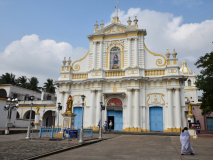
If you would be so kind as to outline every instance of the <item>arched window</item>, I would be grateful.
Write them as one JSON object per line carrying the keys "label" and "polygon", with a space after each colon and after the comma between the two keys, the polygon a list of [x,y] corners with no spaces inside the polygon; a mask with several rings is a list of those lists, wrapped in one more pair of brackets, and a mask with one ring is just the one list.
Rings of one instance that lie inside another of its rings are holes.
{"label": "arched window", "polygon": [[120,67],[120,48],[118,47],[113,47],[112,49],[111,47],[110,54],[110,69],[119,69]]}
{"label": "arched window", "polygon": [[191,86],[191,80],[189,78],[188,82],[188,86]]}

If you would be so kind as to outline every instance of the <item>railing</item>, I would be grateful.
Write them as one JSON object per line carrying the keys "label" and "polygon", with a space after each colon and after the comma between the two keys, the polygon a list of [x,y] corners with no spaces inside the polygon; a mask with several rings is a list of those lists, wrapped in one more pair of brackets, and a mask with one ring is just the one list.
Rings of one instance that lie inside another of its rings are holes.
{"label": "railing", "polygon": [[[80,133],[80,129],[63,129],[63,131],[61,131],[61,128],[42,128],[41,126],[39,134],[39,138],[46,137],[53,138],[51,139],[56,138],[64,138],[62,139],[69,138],[75,138],[77,140],[79,137]],[[92,138],[93,136],[93,130],[91,129],[83,129],[83,137],[86,138]]]}

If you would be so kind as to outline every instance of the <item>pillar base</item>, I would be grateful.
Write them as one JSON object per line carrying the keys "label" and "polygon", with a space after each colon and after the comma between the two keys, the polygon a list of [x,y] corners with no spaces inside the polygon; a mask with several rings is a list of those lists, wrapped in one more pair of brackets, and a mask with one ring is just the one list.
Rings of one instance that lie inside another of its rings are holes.
{"label": "pillar base", "polygon": [[178,128],[167,128],[167,129],[163,131],[165,132],[181,132],[182,129]]}

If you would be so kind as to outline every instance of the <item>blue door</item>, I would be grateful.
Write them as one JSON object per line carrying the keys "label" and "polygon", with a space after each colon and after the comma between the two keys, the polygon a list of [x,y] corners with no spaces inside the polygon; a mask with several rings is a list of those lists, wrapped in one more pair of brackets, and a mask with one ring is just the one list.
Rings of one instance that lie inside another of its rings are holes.
{"label": "blue door", "polygon": [[82,112],[82,107],[74,107],[73,112],[75,113],[73,114],[77,114],[76,115],[74,122],[74,125],[75,129],[80,129],[81,128],[81,124]]}
{"label": "blue door", "polygon": [[[114,124],[114,130],[121,131],[123,130],[123,116],[122,111],[107,110],[107,117],[113,116],[114,117],[114,121],[113,126]],[[107,121],[109,121],[108,119]]]}
{"label": "blue door", "polygon": [[149,111],[150,121],[150,131],[163,131],[163,112],[162,107],[150,107]]}
{"label": "blue door", "polygon": [[207,130],[213,130],[213,117],[207,117]]}

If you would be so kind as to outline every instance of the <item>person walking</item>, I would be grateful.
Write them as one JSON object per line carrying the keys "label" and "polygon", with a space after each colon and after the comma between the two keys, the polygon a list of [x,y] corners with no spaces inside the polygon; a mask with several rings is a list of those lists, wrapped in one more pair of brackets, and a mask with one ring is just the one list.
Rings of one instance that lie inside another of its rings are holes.
{"label": "person walking", "polygon": [[104,126],[104,132],[108,131],[107,130],[107,122],[106,120],[103,126]]}
{"label": "person walking", "polygon": [[112,124],[113,126],[112,120],[110,120],[109,127],[109,132],[111,132]]}
{"label": "person walking", "polygon": [[181,155],[189,154],[194,155],[194,151],[190,143],[190,135],[188,131],[188,129],[186,126],[182,131],[180,135],[180,141],[182,146],[181,149]]}

